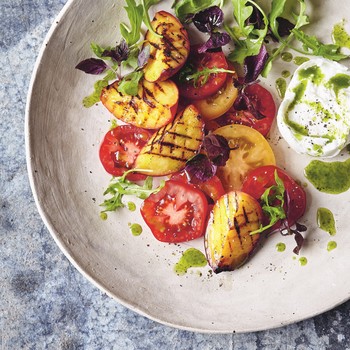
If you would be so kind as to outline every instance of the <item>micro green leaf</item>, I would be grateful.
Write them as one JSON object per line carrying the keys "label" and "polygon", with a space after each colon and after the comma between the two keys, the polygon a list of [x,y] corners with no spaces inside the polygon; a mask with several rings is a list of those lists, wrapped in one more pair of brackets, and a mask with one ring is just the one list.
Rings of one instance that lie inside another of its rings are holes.
{"label": "micro green leaf", "polygon": [[120,24],[120,30],[121,34],[126,41],[129,46],[131,46],[135,44],[139,41],[141,33],[141,28],[143,17],[143,7],[141,4],[137,5],[136,4],[135,0],[125,0],[128,5],[123,8],[126,10],[130,24],[130,28],[127,24],[123,23]]}
{"label": "micro green leaf", "polygon": [[215,6],[222,7],[223,5],[223,0],[179,0],[173,2],[172,9],[173,7],[177,18],[179,18],[181,22],[185,21],[185,20],[188,15],[192,15],[204,10],[210,7]]}
{"label": "micro green leaf", "polygon": [[[243,63],[246,57],[251,56],[258,55],[268,31],[268,18],[262,9],[252,0],[232,0],[234,5],[234,16],[238,26],[231,28],[226,25],[225,28],[228,33],[236,45],[235,50],[230,53],[229,58],[232,61],[241,64]],[[249,24],[249,19],[253,12],[253,5],[262,15],[264,24],[263,28],[254,28],[254,24]]]}
{"label": "micro green leaf", "polygon": [[180,81],[193,81],[194,86],[203,86],[208,80],[211,74],[226,73],[235,74],[236,72],[232,70],[221,68],[214,67],[212,68],[204,67],[203,69],[199,70],[193,72],[193,66],[192,69],[190,65],[185,65],[184,70],[180,72]]}
{"label": "micro green leaf", "polygon": [[156,4],[163,0],[142,0],[141,3],[142,3],[143,11],[143,21],[150,32],[151,31],[155,36],[160,37],[162,36],[156,32],[153,28],[151,24],[151,20],[149,16],[149,10],[151,6]]}
{"label": "micro green leaf", "polygon": [[103,88],[107,86],[108,85],[110,80],[114,80],[116,78],[116,74],[114,70],[111,69],[107,71],[107,72],[103,79],[96,81],[94,85],[94,91],[83,99],[83,105],[85,108],[89,108],[100,101],[100,96]]}
{"label": "micro green leaf", "polygon": [[127,95],[136,96],[138,92],[138,88],[139,82],[143,76],[144,73],[141,71],[134,71],[123,77],[121,81],[118,86],[118,91],[122,93]]}
{"label": "micro green leaf", "polygon": [[262,226],[257,230],[250,233],[251,235],[265,231],[270,228],[274,225],[280,220],[286,219],[286,214],[284,208],[284,201],[285,189],[283,181],[279,177],[276,170],[274,174],[276,185],[271,186],[265,190],[261,197],[261,206],[264,213],[268,215],[269,219],[269,224]]}
{"label": "micro green leaf", "polygon": [[113,177],[103,195],[110,195],[110,198],[104,200],[104,201],[100,206],[105,208],[100,212],[103,213],[109,211],[113,211],[126,206],[122,200],[125,195],[132,195],[138,198],[142,199],[146,199],[149,195],[158,191],[165,185],[162,182],[157,188],[153,188],[153,177],[147,177],[142,185],[132,182],[126,179],[127,174],[133,172],[135,169],[130,169],[132,170],[126,172],[120,177]]}

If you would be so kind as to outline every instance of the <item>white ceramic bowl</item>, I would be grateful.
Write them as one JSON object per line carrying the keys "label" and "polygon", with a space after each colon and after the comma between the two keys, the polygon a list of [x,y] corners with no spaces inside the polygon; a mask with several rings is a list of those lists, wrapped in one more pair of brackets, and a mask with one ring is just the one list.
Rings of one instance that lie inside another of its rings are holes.
{"label": "white ceramic bowl", "polygon": [[[82,106],[81,99],[91,92],[95,77],[86,75],[74,68],[78,62],[91,56],[89,45],[93,41],[103,45],[111,45],[119,40],[118,30],[120,20],[126,21],[122,1],[112,0],[97,1],[89,0],[70,0],[50,31],[36,64],[28,99],[26,126],[26,141],[29,175],[35,199],[42,217],[56,242],[75,267],[97,286],[124,305],[141,314],[165,324],[185,329],[215,333],[256,331],[283,325],[310,317],[329,309],[348,299],[350,294],[350,279],[346,278],[350,267],[350,238],[347,220],[350,215],[349,192],[333,196],[319,193],[309,184],[306,188],[309,201],[304,223],[308,226],[305,246],[300,254],[308,259],[307,266],[301,266],[291,253],[295,243],[293,237],[283,237],[277,234],[267,240],[250,262],[237,271],[213,275],[208,267],[192,270],[184,276],[177,276],[172,269],[183,251],[192,246],[204,251],[202,240],[176,245],[163,244],[155,240],[138,213],[122,210],[110,215],[108,221],[102,221],[99,216],[102,194],[110,179],[100,164],[98,156],[99,144],[110,125],[110,114],[100,105],[87,109]],[[327,1],[311,1],[311,31],[327,42],[333,25],[349,13],[349,4]],[[278,165],[284,168],[304,184],[303,168],[311,161],[309,157],[298,155],[289,149],[274,128],[271,134],[271,143],[276,153]],[[331,236],[316,227],[316,209],[324,205],[335,213],[338,248],[329,253],[326,248]],[[273,88],[275,79],[286,67],[286,63],[282,61],[275,64],[272,73],[264,84]],[[145,230],[139,237],[132,236],[127,223],[139,222]],[[275,246],[279,242],[286,242],[287,248],[284,253],[277,252]],[[290,71],[297,67],[291,63]]]}

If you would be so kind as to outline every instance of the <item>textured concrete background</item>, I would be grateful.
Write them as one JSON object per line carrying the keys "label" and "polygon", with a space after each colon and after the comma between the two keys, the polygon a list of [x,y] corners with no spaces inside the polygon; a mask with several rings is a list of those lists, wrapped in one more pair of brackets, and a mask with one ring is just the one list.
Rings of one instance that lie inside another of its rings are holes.
{"label": "textured concrete background", "polygon": [[312,319],[282,328],[258,333],[218,335],[199,334],[166,327],[140,316],[125,308],[99,291],[80,275],[61,253],[43,224],[36,209],[27,178],[24,142],[24,112],[30,76],[41,44],[47,31],[66,1],[62,0],[1,0],[0,9],[0,166],[0,241],[1,256],[0,277],[1,288],[0,309],[1,349],[200,349],[316,349],[350,349],[350,302]]}

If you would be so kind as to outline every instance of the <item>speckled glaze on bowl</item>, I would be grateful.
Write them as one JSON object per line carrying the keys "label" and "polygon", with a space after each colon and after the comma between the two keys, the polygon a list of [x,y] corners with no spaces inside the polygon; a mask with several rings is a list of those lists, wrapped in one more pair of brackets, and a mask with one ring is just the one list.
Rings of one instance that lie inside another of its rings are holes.
{"label": "speckled glaze on bowl", "polygon": [[[332,196],[317,192],[311,184],[307,184],[308,208],[303,222],[307,225],[306,243],[301,253],[309,262],[303,267],[291,252],[295,245],[293,237],[283,237],[277,234],[267,239],[249,263],[235,272],[213,275],[208,267],[190,270],[185,276],[177,276],[172,269],[186,248],[194,247],[204,251],[202,240],[176,245],[166,245],[155,240],[137,212],[123,210],[110,214],[107,222],[99,218],[99,204],[103,199],[102,194],[110,179],[101,166],[98,157],[99,144],[110,125],[110,114],[100,105],[87,109],[82,107],[81,99],[90,93],[96,77],[86,75],[74,68],[78,62],[91,56],[89,46],[92,41],[104,45],[111,45],[119,40],[119,21],[125,21],[122,1],[110,0],[99,1],[87,0],[73,0],[68,2],[49,33],[36,65],[28,98],[26,122],[26,142],[29,177],[39,212],[56,242],[75,267],[94,284],[124,305],[141,314],[165,324],[194,331],[220,333],[256,331],[276,327],[308,318],[332,308],[348,299],[350,294],[350,279],[344,278],[350,269],[350,232],[346,221],[350,214],[350,192]],[[349,5],[328,0],[309,2],[311,24],[310,31],[327,42],[333,24],[340,22],[349,12]],[[312,158],[298,155],[289,150],[274,128],[271,133],[271,143],[276,153],[277,163],[302,183],[307,183],[302,171]],[[337,234],[333,238],[316,227],[316,210],[320,206],[332,209],[337,225]],[[277,61],[269,78],[262,83],[273,89],[275,79],[286,69],[294,72],[295,64]],[[130,233],[128,223],[140,223],[145,230],[137,238]],[[339,246],[329,253],[326,248],[329,240],[335,240]],[[284,242],[288,248],[282,253],[275,248],[277,242]],[[344,154],[337,159],[345,159]]]}

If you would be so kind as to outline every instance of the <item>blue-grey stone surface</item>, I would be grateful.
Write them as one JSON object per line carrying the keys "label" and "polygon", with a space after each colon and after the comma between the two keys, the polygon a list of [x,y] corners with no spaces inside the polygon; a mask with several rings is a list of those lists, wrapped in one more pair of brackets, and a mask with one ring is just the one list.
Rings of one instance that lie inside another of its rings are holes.
{"label": "blue-grey stone surface", "polygon": [[66,0],[0,0],[0,209],[0,244],[1,254],[0,277],[1,288],[0,301],[0,349],[7,349],[166,349],[300,349],[350,349],[350,301],[315,318],[274,330],[245,334],[209,335],[179,330],[164,326],[141,316],[125,308],[101,292],[78,273],[59,250],[39,216],[30,189],[26,171],[24,139],[24,120],[26,97],[31,74],[38,51],[51,24],[64,5]]}

